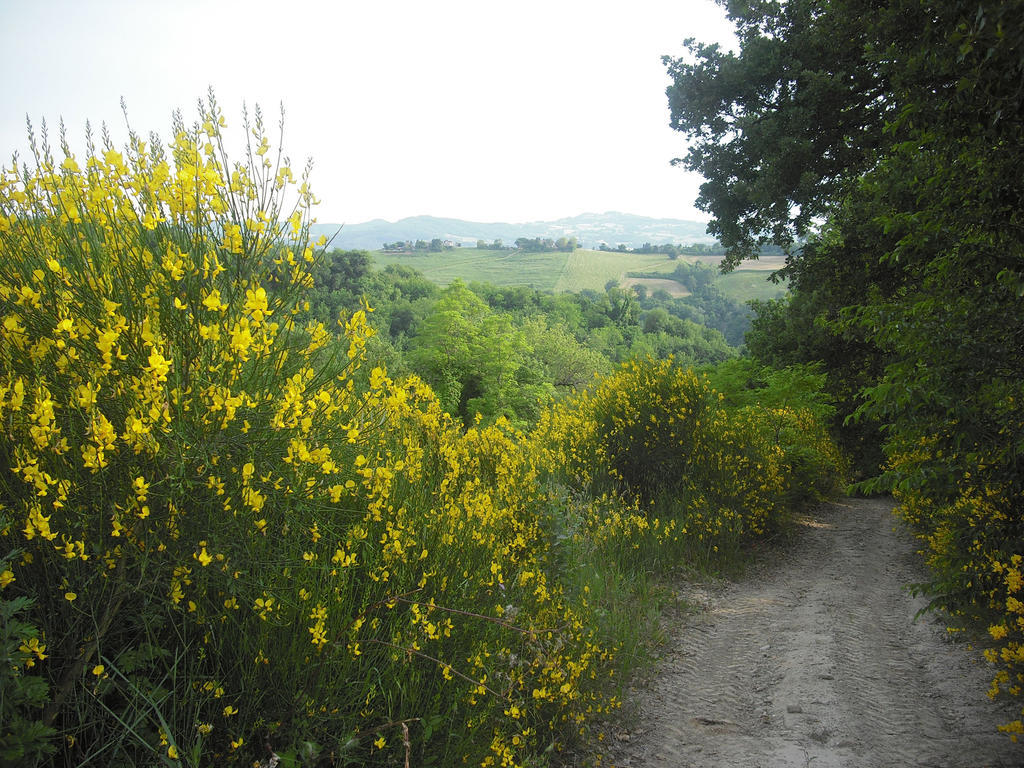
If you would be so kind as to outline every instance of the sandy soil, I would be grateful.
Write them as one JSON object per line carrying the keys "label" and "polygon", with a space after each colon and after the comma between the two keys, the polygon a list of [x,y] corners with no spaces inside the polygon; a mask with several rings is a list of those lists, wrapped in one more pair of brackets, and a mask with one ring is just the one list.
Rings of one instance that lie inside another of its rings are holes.
{"label": "sandy soil", "polygon": [[665,660],[653,681],[631,695],[638,709],[632,726],[614,731],[605,762],[624,768],[691,766],[789,768],[932,766],[947,768],[1024,765],[1024,750],[996,731],[996,724],[1012,719],[1012,710],[985,697],[991,671],[978,652],[950,639],[938,614],[914,618],[925,600],[912,597],[903,587],[924,578],[913,540],[896,526],[889,501],[856,499],[828,505],[801,521],[801,531],[793,543],[776,549],[744,578],[734,584],[681,586],[681,597],[699,609],[672,622]]}

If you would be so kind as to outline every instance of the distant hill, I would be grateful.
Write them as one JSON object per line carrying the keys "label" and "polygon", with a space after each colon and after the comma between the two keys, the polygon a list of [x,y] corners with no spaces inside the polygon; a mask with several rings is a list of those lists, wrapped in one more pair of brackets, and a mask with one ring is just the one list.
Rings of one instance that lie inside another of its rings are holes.
{"label": "distant hill", "polygon": [[506,245],[511,245],[518,237],[543,238],[576,237],[581,247],[596,248],[603,242],[613,247],[622,244],[637,248],[646,243],[657,244],[674,243],[678,244],[711,243],[715,240],[705,232],[706,223],[676,219],[653,218],[616,212],[588,213],[552,221],[516,223],[485,223],[427,216],[411,217],[392,222],[379,219],[357,224],[316,224],[313,229],[314,237],[324,233],[328,238],[338,232],[332,243],[333,248],[377,250],[386,242],[441,239],[473,247],[479,239],[490,243],[499,238]]}

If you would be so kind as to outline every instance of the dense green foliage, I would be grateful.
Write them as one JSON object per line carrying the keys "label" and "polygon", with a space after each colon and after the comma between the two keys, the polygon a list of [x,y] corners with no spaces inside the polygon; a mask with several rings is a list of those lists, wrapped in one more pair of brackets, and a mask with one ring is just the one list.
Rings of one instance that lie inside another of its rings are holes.
{"label": "dense green foliage", "polygon": [[381,271],[373,268],[372,255],[361,251],[330,251],[315,269],[315,286],[310,292],[310,311],[326,324],[360,309],[366,302],[373,310],[373,323],[383,334],[370,342],[375,354],[395,373],[414,372],[430,384],[447,410],[468,425],[478,416],[488,424],[503,416],[519,427],[534,422],[544,402],[586,386],[596,374],[608,373],[617,364],[634,357],[675,358],[682,363],[700,365],[734,358],[749,322],[749,311],[716,289],[711,267],[679,263],[671,276],[694,292],[681,298],[624,289],[610,283],[604,290],[554,294],[526,287],[454,282],[442,290],[409,267],[391,264]]}
{"label": "dense green foliage", "polygon": [[779,529],[793,512],[836,493],[844,462],[818,416],[829,410],[820,391],[821,377],[801,367],[775,373],[746,364],[729,363],[713,368],[710,376],[679,368],[670,361],[631,360],[586,392],[561,402],[543,414],[534,434],[544,448],[548,469],[558,482],[599,501],[580,522],[601,554],[630,569],[663,571],[684,568],[716,569],[734,567],[743,561],[751,537]]}
{"label": "dense green foliage", "polygon": [[573,252],[577,247],[577,239],[574,237],[567,238],[563,236],[556,239],[536,237],[534,238],[522,237],[515,239],[515,246],[517,249],[529,252],[545,252],[555,250],[562,252]]}
{"label": "dense green foliage", "polygon": [[[723,276],[712,267],[699,261],[694,263],[679,263],[671,274],[631,272],[629,277],[658,278],[668,277],[685,288],[688,295],[674,299],[670,296],[660,294],[657,290],[648,294],[643,284],[635,287],[641,306],[646,311],[644,327],[647,331],[653,314],[659,317],[666,314],[720,331],[730,345],[740,347],[744,342],[746,333],[751,327],[751,309],[728,295],[721,287],[722,281],[743,276],[736,273]],[[771,283],[765,277],[764,272],[755,272],[752,279],[760,291],[783,294],[785,289]]]}
{"label": "dense green foliage", "polygon": [[[42,676],[25,673],[46,657],[45,644],[41,646],[38,628],[23,620],[36,601],[31,597],[23,595],[10,599],[0,598],[0,724],[0,766],[14,768],[39,762],[45,755],[56,751],[53,742],[56,730],[42,721],[39,714],[48,701],[49,686]],[[15,551],[0,561],[0,573],[10,574],[11,560],[22,553]]]}
{"label": "dense green foliage", "polygon": [[688,40],[689,57],[664,59],[673,82],[668,91],[672,127],[693,138],[687,157],[676,161],[705,176],[696,205],[714,217],[708,229],[726,248],[732,263],[755,255],[764,243],[787,247],[810,231],[814,220],[833,211],[837,198],[870,162],[892,104],[886,89],[886,72],[864,62],[877,4],[867,0],[792,0],[784,3],[722,0],[740,41],[738,53],[724,51],[718,46]]}
{"label": "dense green foliage", "polygon": [[[701,201],[717,218],[716,226],[736,262],[763,238],[787,246],[807,235],[784,268],[794,292],[787,301],[761,304],[749,341],[751,352],[767,362],[821,361],[839,406],[845,442],[855,451],[862,471],[877,475],[859,489],[894,491],[902,513],[927,543],[934,603],[983,627],[1003,646],[986,653],[998,666],[992,692],[1020,693],[1024,679],[1024,606],[1019,599],[1024,548],[1024,150],[1024,2],[905,0],[884,4],[860,0],[796,0],[785,3],[725,3],[740,30],[741,48],[737,55],[692,45],[695,62],[671,61],[673,124],[697,140],[687,162],[708,174]],[[1024,730],[1021,720],[1005,726],[1014,735]],[[884,459],[870,448],[884,437]],[[827,217],[819,231],[811,231],[815,217]]]}

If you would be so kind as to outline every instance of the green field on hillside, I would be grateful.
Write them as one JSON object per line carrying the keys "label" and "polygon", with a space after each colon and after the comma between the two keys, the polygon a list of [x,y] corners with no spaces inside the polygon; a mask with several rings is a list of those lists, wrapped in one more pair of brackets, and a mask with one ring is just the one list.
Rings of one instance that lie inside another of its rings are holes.
{"label": "green field on hillside", "polygon": [[663,254],[645,254],[626,252],[601,251],[578,249],[569,256],[562,279],[554,286],[554,290],[559,291],[577,292],[584,289],[603,291],[606,284],[609,280],[623,281],[627,272],[637,271],[654,272],[671,272],[674,268],[670,259]]}
{"label": "green field on hillside", "polygon": [[542,291],[577,292],[586,289],[603,290],[609,280],[622,280],[628,271],[672,271],[674,265],[664,254],[638,254],[578,249],[572,253],[555,251],[543,252],[530,252],[468,248],[459,248],[435,253],[401,253],[373,252],[374,261],[382,268],[390,264],[402,264],[415,268],[439,285],[447,285],[457,278],[467,282],[485,282],[501,286],[530,286]]}
{"label": "green field on hillside", "polygon": [[[691,257],[682,257],[677,262],[662,254],[656,254],[578,249],[572,253],[458,248],[435,253],[391,253],[379,251],[373,253],[374,262],[380,269],[392,264],[406,265],[420,271],[430,280],[441,285],[447,285],[457,278],[467,282],[484,282],[500,286],[528,286],[542,291],[577,292],[586,289],[602,291],[610,279],[625,283],[627,273],[634,272],[671,274],[680,261],[697,261]],[[768,282],[766,266],[753,262],[762,268],[737,270],[727,275],[719,276],[716,283],[723,292],[738,301],[771,298],[783,292],[785,287]],[[642,284],[642,280],[633,278],[628,282]]]}
{"label": "green field on hillside", "polygon": [[487,250],[472,248],[459,248],[435,253],[399,253],[373,252],[373,259],[382,268],[390,264],[399,264],[411,267],[423,273],[429,280],[441,285],[447,285],[456,279],[461,279],[465,282],[485,282],[501,286],[531,286],[539,290],[554,290],[565,269],[570,254],[559,252],[530,253],[511,250]]}
{"label": "green field on hillside", "polygon": [[772,283],[768,278],[770,272],[764,269],[737,269],[730,273],[718,276],[714,284],[725,294],[736,301],[743,302],[751,300],[764,300],[780,298],[787,292],[786,282]]}

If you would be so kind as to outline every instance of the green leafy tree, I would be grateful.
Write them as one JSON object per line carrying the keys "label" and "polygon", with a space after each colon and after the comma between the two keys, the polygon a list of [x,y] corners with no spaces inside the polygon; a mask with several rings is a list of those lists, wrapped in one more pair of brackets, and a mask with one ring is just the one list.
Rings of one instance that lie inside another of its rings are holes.
{"label": "green leafy tree", "polygon": [[523,368],[528,356],[528,347],[508,315],[494,312],[458,279],[445,290],[423,322],[409,355],[414,368],[434,389],[446,410],[461,417],[468,425],[478,416],[490,421],[504,415],[515,422],[523,422],[535,409],[533,403],[551,393],[544,382]]}
{"label": "green leafy tree", "polygon": [[663,58],[673,82],[667,91],[673,128],[689,137],[689,152],[675,162],[705,177],[696,205],[713,216],[707,231],[717,236],[727,251],[727,263],[732,266],[744,258],[755,257],[759,246],[767,242],[787,247],[810,232],[815,220],[830,213],[840,197],[870,164],[882,139],[884,123],[894,108],[885,70],[869,57],[873,41],[871,26],[878,13],[872,0],[790,0],[784,3],[723,0],[729,19],[735,23],[740,48],[737,52],[687,39],[688,56]]}
{"label": "green leafy tree", "polygon": [[347,315],[359,309],[362,299],[372,288],[372,258],[367,251],[346,251],[334,250],[324,255],[322,261],[313,267],[315,288],[308,293],[312,312],[325,323],[334,323],[342,313]]}
{"label": "green leafy tree", "polygon": [[574,252],[577,247],[577,239],[574,237],[567,237],[563,236],[556,239],[553,246],[559,251],[566,252]]}
{"label": "green leafy tree", "polygon": [[605,375],[611,372],[612,366],[607,358],[578,342],[574,335],[562,324],[549,324],[549,320],[541,315],[525,320],[522,327],[523,336],[530,350],[530,355],[542,368],[542,379],[554,386],[556,392],[563,393],[584,388],[593,381],[596,375]]}

